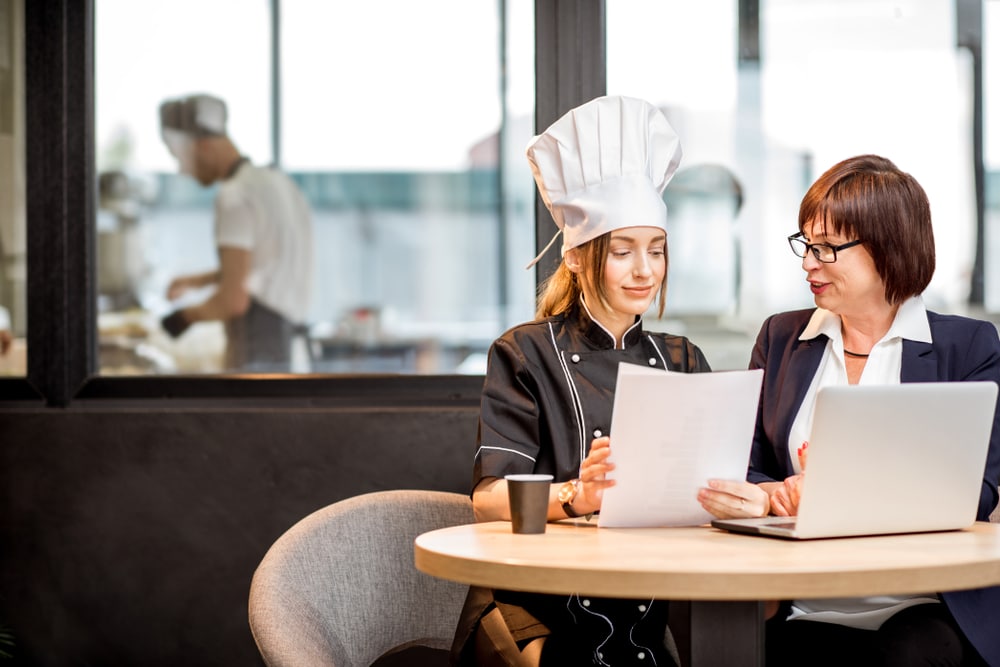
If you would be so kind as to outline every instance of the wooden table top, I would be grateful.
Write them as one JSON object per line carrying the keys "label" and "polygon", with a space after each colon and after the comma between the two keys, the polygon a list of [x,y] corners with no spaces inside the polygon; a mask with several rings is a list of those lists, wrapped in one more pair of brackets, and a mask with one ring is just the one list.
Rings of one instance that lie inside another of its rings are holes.
{"label": "wooden table top", "polygon": [[734,534],[708,527],[600,529],[594,524],[578,520],[549,523],[545,535],[512,534],[510,522],[490,522],[445,528],[422,534],[415,539],[415,567],[435,577],[486,587],[563,594],[695,600],[745,600],[844,597],[931,592],[1000,585],[1000,524],[978,522],[963,531],[797,541]]}

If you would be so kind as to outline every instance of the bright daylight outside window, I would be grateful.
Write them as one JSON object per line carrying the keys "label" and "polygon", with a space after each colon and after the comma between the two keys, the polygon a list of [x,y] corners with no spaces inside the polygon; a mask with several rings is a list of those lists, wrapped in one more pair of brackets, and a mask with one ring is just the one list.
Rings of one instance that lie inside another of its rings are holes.
{"label": "bright daylight outside window", "polygon": [[1000,313],[1000,86],[989,84],[993,81],[1000,81],[1000,0],[989,0],[983,3],[983,56],[984,106],[983,113],[984,125],[985,205],[984,300],[987,311],[991,313]]}
{"label": "bright daylight outside window", "polygon": [[[171,3],[96,0],[96,147],[101,196],[98,214],[99,316],[101,374],[147,374],[279,371],[326,373],[481,373],[485,348],[510,322],[529,318],[533,308],[533,275],[518,269],[533,253],[533,185],[523,155],[533,116],[530,7],[514,8],[507,39],[521,42],[508,64],[507,89],[500,91],[501,21],[499,3],[438,0],[426,3],[386,0],[349,4],[288,0],[280,1],[280,35],[273,41],[269,1],[191,0]],[[281,235],[260,213],[267,171],[279,171],[291,182],[276,186],[284,203],[301,193],[308,208],[311,243],[282,260]],[[225,299],[226,276],[241,276],[252,316],[240,313],[240,298]],[[275,329],[261,329],[260,318],[280,326],[282,359],[258,355]],[[442,14],[466,28],[455,32],[432,18]],[[297,316],[288,305],[307,298],[307,306]],[[159,110],[165,100],[182,100],[167,113]],[[213,100],[188,100],[190,94],[208,94]],[[272,91],[272,67],[277,64],[277,84]],[[512,151],[517,166],[503,166]],[[254,222],[241,226],[248,209]],[[195,276],[179,287],[178,276]]]}
{"label": "bright daylight outside window", "polygon": [[[680,0],[608,4],[608,92],[644,97],[663,109],[680,134],[684,155],[679,172],[664,194],[669,210],[670,287],[664,321],[648,325],[688,335],[703,348],[714,369],[746,368],[754,337],[764,317],[774,312],[813,305],[810,293],[804,289],[799,262],[789,253],[785,237],[796,229],[799,202],[810,182],[840,159],[863,153],[881,153],[915,176],[928,192],[936,221],[937,271],[924,297],[930,309],[959,313],[968,307],[976,228],[972,133],[973,66],[968,51],[956,47],[955,0],[760,0],[759,52],[738,53],[738,3],[691,3]],[[914,137],[933,138],[932,149]],[[996,11],[997,2],[990,0],[986,15]]]}

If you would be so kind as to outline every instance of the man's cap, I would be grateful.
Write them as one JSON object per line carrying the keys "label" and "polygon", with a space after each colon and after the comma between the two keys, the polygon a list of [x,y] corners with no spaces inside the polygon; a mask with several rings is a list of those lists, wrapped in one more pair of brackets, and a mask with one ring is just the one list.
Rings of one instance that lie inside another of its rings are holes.
{"label": "man's cap", "polygon": [[195,136],[221,136],[226,134],[227,108],[224,101],[214,96],[206,94],[195,94],[180,98],[165,100],[160,107],[161,130],[171,130]]}
{"label": "man's cap", "polygon": [[[666,229],[667,210],[661,195],[678,167],[682,154],[679,138],[661,110],[644,100],[621,96],[607,96],[594,99],[568,112],[528,143],[526,152],[540,195],[551,214],[563,237],[562,253],[608,232],[627,227],[648,226]],[[534,265],[552,244],[548,245],[527,267]]]}

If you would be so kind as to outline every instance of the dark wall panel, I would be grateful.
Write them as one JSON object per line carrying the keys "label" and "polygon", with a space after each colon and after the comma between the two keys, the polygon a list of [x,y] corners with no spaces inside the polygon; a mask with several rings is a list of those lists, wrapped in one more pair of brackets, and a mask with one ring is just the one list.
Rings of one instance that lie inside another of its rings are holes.
{"label": "dark wall panel", "polygon": [[25,665],[262,665],[249,632],[246,607],[250,577],[269,545],[299,518],[325,505],[353,495],[381,489],[414,488],[468,492],[478,410],[469,408],[357,409],[203,409],[101,410],[74,408],[0,411],[0,619],[13,627]]}

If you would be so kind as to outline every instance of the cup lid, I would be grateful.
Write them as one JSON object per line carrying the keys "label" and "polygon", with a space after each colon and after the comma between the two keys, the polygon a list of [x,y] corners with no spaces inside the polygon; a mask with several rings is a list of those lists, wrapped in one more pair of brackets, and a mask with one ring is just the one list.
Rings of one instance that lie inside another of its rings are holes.
{"label": "cup lid", "polygon": [[511,474],[505,475],[504,479],[512,481],[547,481],[551,482],[554,478],[552,474]]}

